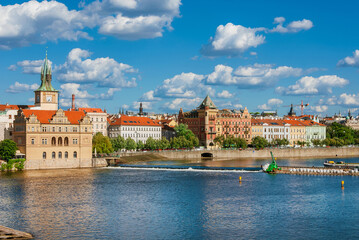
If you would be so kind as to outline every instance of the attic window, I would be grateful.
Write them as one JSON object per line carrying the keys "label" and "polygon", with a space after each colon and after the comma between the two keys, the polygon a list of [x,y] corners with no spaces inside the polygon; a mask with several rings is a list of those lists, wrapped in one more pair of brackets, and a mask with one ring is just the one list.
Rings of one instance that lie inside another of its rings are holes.
{"label": "attic window", "polygon": [[133,123],[133,121],[129,121],[129,123]]}
{"label": "attic window", "polygon": [[126,123],[127,123],[127,121],[123,121]]}

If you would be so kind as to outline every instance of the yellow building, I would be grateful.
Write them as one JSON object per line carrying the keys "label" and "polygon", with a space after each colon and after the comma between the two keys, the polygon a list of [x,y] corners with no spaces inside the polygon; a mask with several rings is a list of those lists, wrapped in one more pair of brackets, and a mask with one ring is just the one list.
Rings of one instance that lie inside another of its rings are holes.
{"label": "yellow building", "polygon": [[308,121],[292,120],[282,120],[288,124],[290,124],[290,136],[289,141],[292,146],[297,144],[298,141],[305,142],[306,140],[306,126]]}
{"label": "yellow building", "polygon": [[16,143],[21,153],[25,154],[25,169],[31,169],[67,168],[92,167],[92,136],[93,128],[91,118],[83,111],[65,111],[58,108],[58,91],[53,88],[51,84],[51,68],[46,57],[44,64],[41,70],[41,87],[35,91],[35,109],[20,109],[15,117],[14,124],[13,139]]}

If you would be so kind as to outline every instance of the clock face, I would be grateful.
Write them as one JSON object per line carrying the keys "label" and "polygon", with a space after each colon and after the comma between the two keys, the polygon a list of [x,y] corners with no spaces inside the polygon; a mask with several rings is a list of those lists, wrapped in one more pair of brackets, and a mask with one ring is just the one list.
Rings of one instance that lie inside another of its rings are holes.
{"label": "clock face", "polygon": [[47,103],[48,102],[52,102],[52,97],[53,96],[50,95],[46,96]]}

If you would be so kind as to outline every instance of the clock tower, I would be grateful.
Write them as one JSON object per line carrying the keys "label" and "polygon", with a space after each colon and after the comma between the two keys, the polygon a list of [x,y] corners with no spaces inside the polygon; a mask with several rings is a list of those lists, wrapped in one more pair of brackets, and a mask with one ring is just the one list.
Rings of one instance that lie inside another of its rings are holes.
{"label": "clock tower", "polygon": [[35,107],[40,107],[41,110],[58,110],[58,91],[53,88],[51,84],[52,77],[51,66],[47,58],[47,51],[46,53],[46,57],[43,65],[41,68],[41,85],[38,89],[34,91],[35,93]]}

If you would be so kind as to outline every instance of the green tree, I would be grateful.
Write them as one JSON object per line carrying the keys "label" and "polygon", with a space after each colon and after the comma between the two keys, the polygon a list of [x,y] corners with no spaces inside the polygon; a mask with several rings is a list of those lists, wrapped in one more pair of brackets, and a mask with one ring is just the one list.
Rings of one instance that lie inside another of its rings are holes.
{"label": "green tree", "polygon": [[121,136],[116,137],[118,138],[112,138],[111,141],[114,151],[119,151],[117,150],[125,149],[126,147],[126,140]]}
{"label": "green tree", "polygon": [[112,145],[110,140],[108,137],[101,135],[103,134],[98,132],[93,138],[92,141],[92,151],[94,152],[96,148],[96,152],[99,153],[112,153],[113,151]]}
{"label": "green tree", "polygon": [[14,157],[17,149],[18,149],[16,144],[14,141],[7,139],[6,139],[0,142],[0,155],[1,159],[9,161],[7,160],[9,160]]}
{"label": "green tree", "polygon": [[252,144],[255,148],[256,149],[258,150],[259,149],[267,147],[269,145],[268,141],[264,138],[259,136],[256,136],[254,139],[253,137]]}
{"label": "green tree", "polygon": [[195,136],[193,132],[189,129],[188,130],[188,126],[185,124],[179,124],[179,125],[174,128],[174,129],[176,132],[176,136],[178,137],[183,136],[187,138],[185,139],[189,139],[190,136]]}
{"label": "green tree", "polygon": [[137,146],[135,140],[134,140],[130,137],[129,136],[126,140],[126,150],[135,150]]}
{"label": "green tree", "polygon": [[137,144],[137,149],[140,150],[144,149],[145,145],[144,144],[140,139]]}
{"label": "green tree", "polygon": [[237,148],[239,148],[246,149],[248,145],[246,140],[242,138],[238,137],[239,138],[235,138],[235,143]]}
{"label": "green tree", "polygon": [[213,140],[218,146],[222,147],[223,146],[224,136],[222,135],[218,135],[220,136],[216,136],[214,140]]}
{"label": "green tree", "polygon": [[168,149],[170,147],[170,143],[165,137],[161,137],[163,138],[159,140],[158,145],[159,149]]}
{"label": "green tree", "polygon": [[157,144],[155,140],[151,137],[149,137],[146,142],[145,144],[145,148],[148,149],[153,150],[157,149]]}

